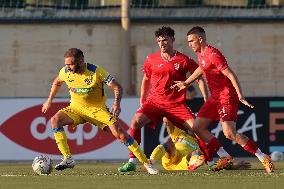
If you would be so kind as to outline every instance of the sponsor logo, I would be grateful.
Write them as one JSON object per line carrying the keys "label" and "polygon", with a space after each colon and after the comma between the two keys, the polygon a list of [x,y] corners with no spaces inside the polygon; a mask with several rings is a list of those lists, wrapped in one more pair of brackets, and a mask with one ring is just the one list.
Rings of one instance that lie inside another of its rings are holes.
{"label": "sponsor logo", "polygon": [[[251,132],[252,136],[252,140],[256,142],[260,139],[259,138],[257,134],[257,129],[263,127],[263,123],[257,123],[257,121],[256,114],[254,113],[249,114],[249,115],[245,112],[243,110],[239,110],[237,114],[238,114],[238,117],[243,116],[249,116],[247,117],[246,117],[245,121],[240,127],[237,131],[238,133],[242,133]],[[222,127],[221,122],[219,122],[216,128],[212,129],[211,132],[217,139],[223,131]],[[233,140],[232,143],[234,145],[236,144]]]}
{"label": "sponsor logo", "polygon": [[[257,123],[256,114],[254,113],[248,114],[250,115],[245,114],[245,112],[241,110],[238,111],[238,116],[247,116],[244,123],[240,127],[237,131],[238,133],[242,133],[251,132],[252,136],[252,139],[257,142],[259,139],[258,135],[257,134],[257,129],[259,129],[264,126],[263,125],[262,123]],[[212,129],[211,131],[213,135],[217,138],[218,138],[223,131],[221,124],[221,122],[219,122],[216,128]],[[168,135],[167,136],[166,126],[162,127],[159,135],[159,142],[162,143],[166,140]],[[236,143],[232,141],[232,144],[235,145]]]}
{"label": "sponsor logo", "polygon": [[83,94],[89,93],[90,92],[94,90],[94,88],[69,88],[70,91],[74,93]]}
{"label": "sponsor logo", "polygon": [[[60,155],[60,153],[55,142],[51,128],[50,120],[53,115],[60,109],[69,105],[69,103],[65,102],[56,102],[58,103],[53,103],[52,108],[45,114],[41,113],[42,105],[34,106],[21,111],[9,118],[2,124],[0,128],[0,132],[12,141],[19,145],[23,147],[37,152],[44,153]],[[68,143],[72,151],[72,154],[77,154],[84,153],[97,150],[117,140],[109,133],[107,133],[88,123],[84,123],[86,124],[80,125],[75,128],[69,126],[64,128],[68,138]],[[125,131],[129,128],[128,125],[121,120],[118,120]]]}
{"label": "sponsor logo", "polygon": [[281,151],[284,152],[284,145],[280,145],[278,144],[283,144],[283,138],[282,138],[284,130],[284,110],[283,112],[284,106],[284,101],[270,101],[269,104],[269,111],[270,109],[269,116],[269,140],[273,145],[272,144],[269,148],[269,152],[277,151]]}

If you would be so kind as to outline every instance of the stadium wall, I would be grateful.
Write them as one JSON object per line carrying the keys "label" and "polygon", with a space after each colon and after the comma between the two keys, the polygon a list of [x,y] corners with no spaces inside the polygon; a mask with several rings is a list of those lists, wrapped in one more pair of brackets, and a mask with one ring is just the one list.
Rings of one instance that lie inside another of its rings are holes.
{"label": "stadium wall", "polygon": [[[0,54],[1,58],[0,69],[0,86],[1,88],[0,97],[44,97],[48,95],[51,82],[63,65],[63,54],[69,48],[74,47],[81,48],[85,53],[86,61],[100,65],[110,72],[119,80],[121,80],[121,53],[123,50],[121,47],[121,30],[119,22],[91,22],[43,23],[35,22],[37,23],[18,23],[14,24],[4,23],[0,23],[1,43]],[[173,27],[176,32],[176,40],[175,45],[176,49],[189,55],[196,59],[193,53],[187,48],[186,33],[192,26],[199,25],[203,26],[207,32],[209,43],[214,45],[224,52],[229,64],[239,77],[245,96],[284,96],[284,69],[282,56],[284,52],[284,25],[282,21],[276,22],[203,22],[200,23],[188,22],[157,22],[151,23],[147,22],[135,22],[131,23],[131,61],[133,68],[134,85],[136,86],[136,95],[140,94],[140,83],[142,76],[141,69],[145,57],[158,49],[154,36],[154,32],[159,26],[166,25]],[[65,89],[60,91],[58,96],[63,97],[67,95],[67,90]]]}

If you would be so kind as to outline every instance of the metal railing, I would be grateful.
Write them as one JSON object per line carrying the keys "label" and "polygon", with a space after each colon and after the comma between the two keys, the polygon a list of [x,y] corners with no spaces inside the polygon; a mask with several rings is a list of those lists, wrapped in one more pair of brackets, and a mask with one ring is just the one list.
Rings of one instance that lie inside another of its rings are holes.
{"label": "metal railing", "polygon": [[[217,20],[232,19],[265,19],[276,20],[284,18],[284,0],[150,0],[131,0],[130,5],[130,11],[131,19],[137,20],[150,19],[158,20],[165,19],[185,19],[189,20],[192,19],[196,20],[209,19]],[[0,0],[0,20],[55,20],[119,20],[121,16],[120,8],[121,0]]]}

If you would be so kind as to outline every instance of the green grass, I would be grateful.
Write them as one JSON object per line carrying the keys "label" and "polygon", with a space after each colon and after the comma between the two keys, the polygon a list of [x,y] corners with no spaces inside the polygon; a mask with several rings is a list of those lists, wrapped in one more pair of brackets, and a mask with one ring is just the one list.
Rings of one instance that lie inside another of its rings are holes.
{"label": "green grass", "polygon": [[65,188],[70,189],[79,189],[90,188],[99,189],[103,188],[108,189],[138,189],[143,188],[164,189],[168,188],[173,189],[196,189],[200,188],[205,189],[212,189],[216,188],[220,189],[224,188],[231,189],[249,189],[254,188],[259,189],[266,188],[264,189],[284,188],[284,162],[275,162],[276,169],[275,172],[271,174],[265,173],[265,172],[260,162],[256,161],[251,161],[253,167],[249,170],[228,170],[217,172],[208,171],[206,166],[203,166],[195,172],[181,171],[170,172],[163,170],[159,165],[158,167],[161,171],[159,175],[149,175],[140,167],[136,172],[132,172],[127,174],[119,174],[116,170],[121,164],[121,162],[77,162],[76,168],[59,172],[55,170],[48,176],[39,176],[34,173],[31,168],[31,163],[0,163],[0,189],[21,188],[21,189],[48,188],[61,189]]}

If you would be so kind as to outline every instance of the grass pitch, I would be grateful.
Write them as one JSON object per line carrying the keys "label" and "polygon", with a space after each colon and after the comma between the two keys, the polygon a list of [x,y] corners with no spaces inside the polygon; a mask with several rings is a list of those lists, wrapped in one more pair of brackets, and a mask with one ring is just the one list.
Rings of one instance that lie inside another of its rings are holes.
{"label": "grass pitch", "polygon": [[220,189],[224,188],[229,189],[263,189],[284,189],[284,161],[280,162],[275,162],[276,171],[271,174],[265,173],[265,172],[260,162],[249,160],[252,164],[252,168],[249,170],[226,170],[218,172],[212,172],[207,169],[207,166],[203,166],[195,172],[181,171],[171,171],[171,172],[163,170],[161,166],[155,166],[161,170],[159,175],[148,175],[140,166],[137,171],[124,174],[118,174],[117,169],[123,162],[84,162],[77,161],[76,168],[63,171],[58,171],[54,170],[49,176],[38,176],[32,171],[31,162],[25,163],[0,163],[0,189],[13,189],[17,188],[26,189],[33,189],[37,188],[44,189],[46,188],[51,189],[61,189],[65,188],[70,189],[83,189],[87,188],[98,189],[138,189],[142,188],[159,189],[181,189],[186,188],[199,189]]}

